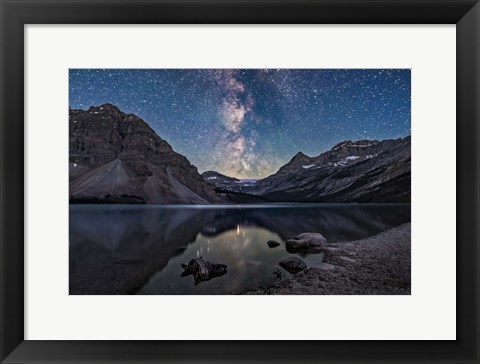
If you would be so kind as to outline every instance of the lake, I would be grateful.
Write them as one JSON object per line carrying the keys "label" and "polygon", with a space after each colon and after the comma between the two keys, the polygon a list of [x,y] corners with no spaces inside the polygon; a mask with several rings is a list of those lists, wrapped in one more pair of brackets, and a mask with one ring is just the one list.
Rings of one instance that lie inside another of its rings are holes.
{"label": "lake", "polygon": [[[70,205],[69,258],[69,284],[70,294],[141,294],[145,295],[200,294],[235,294],[249,289],[268,286],[280,280],[290,278],[291,274],[279,267],[278,262],[290,256],[299,256],[309,265],[320,263],[324,257],[322,252],[288,252],[285,248],[285,241],[303,232],[320,232],[330,243],[363,239],[411,220],[410,205],[344,204],[288,204],[282,205],[197,206],[124,205]],[[197,283],[192,276],[182,276],[184,269],[180,266],[199,256],[210,262],[228,265],[227,274]],[[267,240],[277,240],[281,245],[274,248],[268,247]]]}

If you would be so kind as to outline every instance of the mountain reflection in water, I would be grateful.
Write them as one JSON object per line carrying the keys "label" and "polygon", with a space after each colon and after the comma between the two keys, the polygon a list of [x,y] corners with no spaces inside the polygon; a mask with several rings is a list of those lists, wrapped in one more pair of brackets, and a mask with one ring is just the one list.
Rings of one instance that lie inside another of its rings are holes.
{"label": "mountain reflection in water", "polygon": [[[320,262],[324,254],[291,254],[285,250],[285,241],[303,232],[321,232],[329,242],[348,241],[365,238],[406,222],[410,221],[410,205],[362,205],[358,204],[332,205],[318,205],[230,206],[226,207],[210,206],[150,206],[128,205],[70,205],[70,294],[227,294],[272,284],[277,279],[273,273],[279,261],[290,256],[299,256],[309,265]],[[228,265],[228,270],[226,274],[195,285],[192,276],[181,277],[183,270],[181,265],[201,256],[208,261]],[[275,248],[268,248],[267,240],[277,240],[282,244]],[[280,268],[283,280],[291,274]]]}

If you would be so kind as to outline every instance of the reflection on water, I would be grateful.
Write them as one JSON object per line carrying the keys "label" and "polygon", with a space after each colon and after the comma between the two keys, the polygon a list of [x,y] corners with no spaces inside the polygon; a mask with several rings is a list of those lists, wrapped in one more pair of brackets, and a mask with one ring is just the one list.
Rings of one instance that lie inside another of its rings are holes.
{"label": "reflection on water", "polygon": [[[190,245],[181,255],[173,257],[168,263],[165,268],[153,275],[145,285],[139,290],[138,294],[219,294],[234,293],[246,289],[269,285],[274,283],[274,270],[278,262],[290,256],[282,246],[275,248],[269,248],[266,242],[270,240],[282,241],[278,235],[265,229],[252,226],[242,227],[238,225],[235,229],[224,232],[215,237],[199,236],[194,244]],[[201,256],[213,262],[220,262],[228,266],[228,273],[220,278],[216,278],[193,287],[193,279],[178,279],[181,263],[186,263],[190,257],[199,257]],[[308,263],[314,264],[322,261],[323,254],[313,254],[303,258]],[[289,273],[283,270],[283,278],[290,277]]]}
{"label": "reflection on water", "polygon": [[[280,261],[290,256],[299,256],[309,265],[320,262],[324,255],[320,253],[290,253],[285,250],[285,241],[303,232],[320,232],[331,242],[348,241],[367,237],[403,223],[410,221],[410,205],[310,205],[215,207],[104,205],[70,205],[70,294],[222,294],[235,293],[248,289],[272,284],[277,279],[284,279],[292,276],[280,267],[283,276],[279,278],[273,273]],[[206,261],[228,265],[227,273],[195,285],[192,276],[181,277],[183,270],[181,265],[201,256]],[[275,248],[268,248],[267,240],[277,240],[282,244]]]}

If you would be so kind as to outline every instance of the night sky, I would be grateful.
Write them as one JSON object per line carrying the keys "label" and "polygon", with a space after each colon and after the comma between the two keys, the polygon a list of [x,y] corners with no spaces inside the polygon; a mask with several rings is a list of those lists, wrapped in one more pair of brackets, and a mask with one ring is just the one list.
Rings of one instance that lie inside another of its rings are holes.
{"label": "night sky", "polygon": [[241,69],[235,70],[97,69],[71,69],[70,74],[70,107],[84,109],[110,102],[126,113],[134,113],[145,121],[178,152],[186,156],[202,172],[212,169],[237,178],[262,178],[274,173],[299,151],[311,156],[316,156],[341,141],[346,140],[399,138],[411,133],[411,70],[340,70]]}

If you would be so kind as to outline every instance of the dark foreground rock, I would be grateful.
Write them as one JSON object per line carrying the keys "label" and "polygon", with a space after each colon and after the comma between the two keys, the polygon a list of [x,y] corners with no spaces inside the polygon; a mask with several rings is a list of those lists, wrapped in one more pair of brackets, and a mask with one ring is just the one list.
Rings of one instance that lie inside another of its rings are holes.
{"label": "dark foreground rock", "polygon": [[411,294],[411,223],[406,223],[369,238],[352,242],[329,244],[322,249],[325,253],[323,264],[329,264],[316,267],[310,267],[291,278],[269,287],[245,292],[243,294],[300,294],[333,295],[406,295]]}
{"label": "dark foreground rock", "polygon": [[287,249],[296,249],[317,248],[322,247],[326,245],[327,241],[325,237],[319,233],[302,233],[292,239],[287,240],[286,245]]}
{"label": "dark foreground rock", "polygon": [[277,247],[281,244],[280,243],[274,240],[269,240],[267,243],[267,245],[271,248]]}
{"label": "dark foreground rock", "polygon": [[307,268],[307,266],[305,262],[301,259],[296,257],[290,257],[286,259],[285,259],[280,262],[279,261],[279,265],[290,273],[295,274]]}
{"label": "dark foreground rock", "polygon": [[180,275],[183,277],[193,275],[194,279],[195,285],[203,281],[207,281],[213,278],[219,277],[225,275],[227,272],[227,265],[205,261],[202,256],[191,260],[188,265],[186,264],[180,264],[185,271]]}

